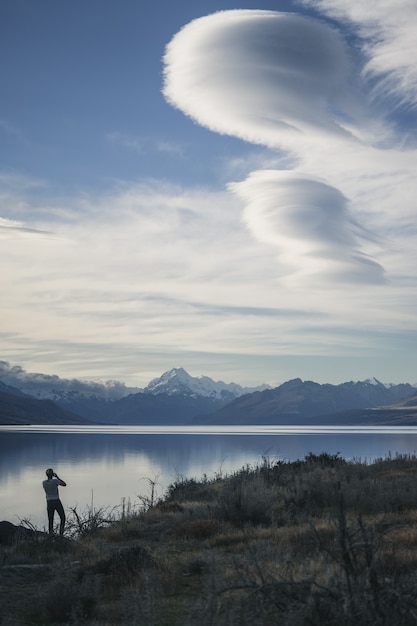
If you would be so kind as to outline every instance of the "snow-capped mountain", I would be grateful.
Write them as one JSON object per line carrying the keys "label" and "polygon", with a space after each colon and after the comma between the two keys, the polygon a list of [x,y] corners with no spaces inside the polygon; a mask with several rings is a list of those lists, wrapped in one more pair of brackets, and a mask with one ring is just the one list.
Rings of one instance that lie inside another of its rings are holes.
{"label": "snow-capped mountain", "polygon": [[179,368],[174,368],[164,373],[161,377],[151,380],[149,384],[143,389],[142,393],[146,393],[154,395],[162,394],[173,395],[185,395],[193,397],[202,397],[223,400],[228,398],[233,399],[247,393],[268,388],[267,384],[256,388],[243,387],[235,383],[225,383],[221,381],[214,381],[210,377],[204,376],[194,377],[190,375],[181,367]]}
{"label": "snow-capped mountain", "polygon": [[120,424],[181,424],[190,423],[191,419],[197,415],[205,415],[213,412],[246,393],[250,393],[252,389],[242,387],[234,383],[227,384],[221,381],[217,382],[206,376],[195,377],[191,376],[182,368],[173,368],[158,378],[154,379],[140,392],[121,399],[113,404],[111,414],[108,419]]}
{"label": "snow-capped mountain", "polygon": [[[153,379],[144,389],[128,387],[123,383],[116,381],[84,381],[76,379],[63,379],[55,375],[28,373],[19,366],[11,366],[6,362],[0,361],[0,379],[4,384],[11,385],[25,394],[33,398],[52,401],[61,407],[88,419],[100,422],[125,423],[174,423],[177,419],[181,424],[195,415],[212,412],[238,397],[256,390],[252,388],[246,388],[234,383],[216,382],[206,376],[192,377],[182,368],[174,368],[164,373],[161,377]],[[266,389],[266,385],[255,389]]]}
{"label": "snow-capped mountain", "polygon": [[[392,405],[416,393],[416,387],[408,384],[384,384],[374,378],[356,382],[350,381],[339,385],[323,384],[297,379],[288,381],[274,388],[265,385],[255,388],[243,387],[237,384],[213,380],[207,376],[193,377],[181,367],[171,369],[151,381],[144,389],[127,387],[118,381],[96,382],[62,379],[57,376],[27,373],[18,366],[11,367],[8,363],[0,361],[0,393],[3,397],[5,415],[17,407],[16,397],[23,394],[30,400],[53,402],[65,411],[99,423],[136,424],[245,423],[259,424],[266,423],[301,423],[306,419],[335,419],[351,419],[349,415],[342,418],[339,413]],[[19,405],[19,416],[25,408]]]}

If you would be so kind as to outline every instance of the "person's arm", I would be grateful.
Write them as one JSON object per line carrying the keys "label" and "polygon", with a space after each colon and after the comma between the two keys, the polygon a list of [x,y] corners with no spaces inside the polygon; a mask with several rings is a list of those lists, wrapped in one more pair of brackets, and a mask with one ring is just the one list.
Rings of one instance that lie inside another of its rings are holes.
{"label": "person's arm", "polygon": [[60,486],[64,486],[63,487],[67,486],[65,482],[61,479],[60,479],[56,473],[53,474],[53,475],[59,482]]}

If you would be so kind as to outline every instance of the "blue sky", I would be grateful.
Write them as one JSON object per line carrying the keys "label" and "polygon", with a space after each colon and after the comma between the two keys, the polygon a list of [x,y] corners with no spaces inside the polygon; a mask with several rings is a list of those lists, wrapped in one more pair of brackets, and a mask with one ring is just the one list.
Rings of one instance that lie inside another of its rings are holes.
{"label": "blue sky", "polygon": [[115,379],[140,387],[172,367],[183,366],[189,373],[250,385],[282,382],[294,377],[334,383],[374,376],[384,382],[417,382],[416,222],[417,8],[412,1],[306,0],[302,2],[112,1],[69,2],[5,0],[0,9],[0,247],[2,306],[1,359],[31,371],[71,377]]}

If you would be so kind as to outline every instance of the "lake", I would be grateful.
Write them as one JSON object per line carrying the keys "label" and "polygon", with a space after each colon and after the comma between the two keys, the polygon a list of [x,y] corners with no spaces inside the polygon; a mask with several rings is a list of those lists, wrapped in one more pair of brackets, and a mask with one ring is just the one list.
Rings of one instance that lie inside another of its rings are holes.
{"label": "lake", "polygon": [[59,489],[65,509],[76,506],[80,512],[88,506],[112,508],[121,504],[123,498],[134,506],[141,504],[138,496],[150,496],[150,481],[155,482],[157,496],[162,496],[169,484],[180,478],[200,478],[204,475],[228,474],[246,465],[256,465],[265,457],[290,461],[303,458],[310,453],[338,453],[345,458],[370,462],[377,458],[384,458],[389,454],[414,454],[417,450],[417,427],[239,426],[224,427],[142,426],[138,427],[108,426],[76,427],[58,426],[0,426],[0,520],[7,520],[16,524],[23,519],[28,519],[42,530],[46,524],[45,498],[41,484],[47,467],[53,467],[61,478],[67,482],[67,487]]}

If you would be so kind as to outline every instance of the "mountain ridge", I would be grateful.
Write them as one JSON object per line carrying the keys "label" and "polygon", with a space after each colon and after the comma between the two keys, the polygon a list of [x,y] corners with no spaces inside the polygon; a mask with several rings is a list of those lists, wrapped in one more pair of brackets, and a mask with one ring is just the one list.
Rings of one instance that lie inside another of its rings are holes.
{"label": "mountain ridge", "polygon": [[[145,388],[129,388],[117,381],[108,381],[104,383],[80,381],[76,379],[61,379],[57,376],[38,374],[27,374],[19,366],[11,367],[4,361],[0,363],[0,377],[4,384],[13,384],[23,392],[34,398],[54,401],[57,406],[90,420],[102,423],[139,424],[170,423],[188,423],[194,415],[215,411],[235,398],[256,388],[243,387],[235,383],[225,383],[221,381],[215,381],[206,376],[192,377],[182,368],[174,368],[151,380]],[[264,389],[267,385],[262,385],[258,389]]]}
{"label": "mountain ridge", "polygon": [[19,395],[4,392],[0,390],[0,425],[25,425],[48,424],[75,425],[92,424],[91,420],[82,417],[72,412],[66,410],[58,406],[50,400],[41,400],[27,396],[23,394]]}
{"label": "mountain ridge", "polygon": [[396,385],[385,385],[375,379],[355,382],[351,381],[337,385],[321,384],[296,378],[288,381],[273,389],[263,391],[237,398],[211,415],[197,416],[193,421],[194,423],[223,424],[276,424],[305,422],[315,418],[323,419],[327,415],[336,415],[341,412],[371,409],[379,407],[392,405],[416,393],[416,388],[407,383]]}
{"label": "mountain ridge", "polygon": [[[145,388],[128,388],[117,381],[108,381],[108,389],[104,383],[85,383],[76,379],[70,380],[38,374],[25,376],[24,369],[4,367],[5,362],[0,362],[0,373],[6,371],[6,380],[0,380],[0,393],[3,393],[3,420],[5,415],[8,394],[11,413],[17,405],[12,396],[23,396],[30,400],[48,400],[48,419],[53,419],[51,405],[69,413],[69,419],[96,423],[140,425],[147,424],[295,424],[318,419],[326,421],[351,419],[356,423],[359,418],[354,412],[390,406],[400,401],[404,403],[401,415],[412,419],[414,400],[406,399],[417,392],[416,387],[407,383],[395,384],[385,384],[372,377],[363,381],[351,381],[335,385],[328,383],[321,384],[296,378],[287,381],[273,388],[267,385],[252,388],[213,380],[207,376],[192,377],[183,367],[174,368],[151,380]],[[371,413],[366,414],[366,420],[381,419],[381,411],[378,416]],[[63,414],[58,411],[56,417],[58,423],[62,423]],[[389,419],[394,414],[385,412],[385,418]],[[26,394],[29,388],[36,396]],[[35,411],[37,421],[39,417],[38,406]],[[17,386],[19,382],[23,383],[21,389]],[[411,406],[407,413],[404,409]]]}

